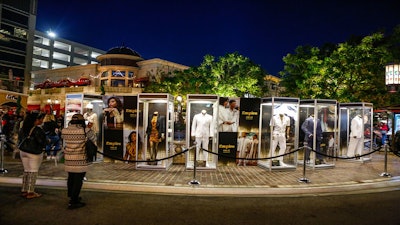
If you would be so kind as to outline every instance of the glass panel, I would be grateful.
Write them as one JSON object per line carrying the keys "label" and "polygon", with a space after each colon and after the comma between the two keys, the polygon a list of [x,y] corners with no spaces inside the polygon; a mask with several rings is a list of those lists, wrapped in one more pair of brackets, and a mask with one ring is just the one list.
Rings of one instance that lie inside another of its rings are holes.
{"label": "glass panel", "polygon": [[188,95],[186,115],[186,143],[187,147],[192,149],[186,154],[186,164],[187,168],[193,169],[195,162],[198,169],[215,169],[217,165],[217,156],[201,149],[203,149],[214,152],[217,152],[217,124],[218,96],[207,96],[212,99],[198,99],[197,97],[201,98],[204,96]]}
{"label": "glass panel", "polygon": [[138,96],[139,102],[139,108],[138,113],[139,117],[138,124],[138,132],[142,141],[138,148],[141,153],[142,158],[138,160],[146,160],[146,162],[140,162],[136,165],[138,169],[168,169],[172,164],[173,158],[166,159],[172,154],[173,144],[172,140],[173,134],[173,122],[171,117],[173,109],[173,100],[169,101],[169,95],[165,94],[162,96],[157,96],[142,94]]}

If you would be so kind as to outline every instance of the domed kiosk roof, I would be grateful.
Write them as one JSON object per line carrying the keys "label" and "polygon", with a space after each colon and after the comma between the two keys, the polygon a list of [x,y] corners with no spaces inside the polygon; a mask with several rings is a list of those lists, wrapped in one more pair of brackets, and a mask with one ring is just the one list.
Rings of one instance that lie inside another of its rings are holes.
{"label": "domed kiosk roof", "polygon": [[141,57],[141,55],[139,53],[132,49],[128,47],[122,46],[118,47],[114,47],[108,50],[106,54],[118,54],[129,55],[134,56]]}

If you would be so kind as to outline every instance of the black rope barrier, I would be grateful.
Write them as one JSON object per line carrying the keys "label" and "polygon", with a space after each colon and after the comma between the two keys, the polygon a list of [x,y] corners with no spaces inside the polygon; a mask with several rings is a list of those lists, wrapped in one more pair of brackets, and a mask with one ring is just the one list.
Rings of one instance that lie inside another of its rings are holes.
{"label": "black rope barrier", "polygon": [[307,146],[304,146],[284,154],[279,155],[271,157],[257,158],[250,158],[234,157],[227,155],[214,152],[210,151],[211,150],[202,149],[202,150],[212,154],[220,156],[226,158],[244,160],[267,160],[282,157],[287,155],[292,154],[301,150],[305,148],[318,154],[329,158],[344,159],[353,159],[360,158],[365,156],[370,155],[380,150],[378,149],[376,149],[368,153],[360,155],[357,155],[353,157],[344,157],[328,155],[321,152],[319,152]]}
{"label": "black rope barrier", "polygon": [[380,150],[378,149],[376,149],[370,152],[360,155],[356,155],[352,157],[347,157],[333,156],[325,154],[326,153],[319,152],[311,148],[307,147],[308,148],[312,151],[319,155],[321,155],[329,158],[342,159],[357,159],[365,156],[370,155],[378,151]]}
{"label": "black rope barrier", "polygon": [[193,146],[188,148],[183,150],[183,151],[167,157],[158,159],[150,160],[125,160],[118,157],[103,153],[103,152],[98,151],[96,152],[104,156],[115,160],[127,162],[133,162],[131,163],[140,162],[156,162],[166,160],[177,156],[185,153],[194,147],[196,146]]}
{"label": "black rope barrier", "polygon": [[202,150],[215,155],[221,156],[227,158],[233,159],[248,160],[265,160],[277,158],[291,154],[301,150],[301,149],[305,147],[301,147],[297,149],[296,149],[293,151],[287,152],[289,153],[284,153],[284,154],[271,157],[259,158],[245,158],[237,157],[233,157],[226,155],[217,153],[204,149],[202,149]]}
{"label": "black rope barrier", "polygon": [[[316,153],[317,155],[321,155],[328,158],[339,159],[347,160],[352,159],[358,159],[372,154],[376,152],[380,151],[380,148],[377,148],[370,152],[364,154],[358,155],[351,157],[335,156],[326,154],[322,152],[319,152],[307,146],[304,146],[283,154],[270,157],[255,158],[251,158],[235,157],[223,154],[218,153],[208,150],[202,148],[201,150],[205,151],[214,155],[220,156],[226,158],[238,160],[247,160],[251,161],[260,160],[266,160],[273,159],[281,157],[288,155],[293,154],[301,150],[306,149]],[[180,152],[170,156],[164,158],[149,160],[151,159],[143,160],[125,160],[118,157],[103,153],[103,152],[98,151],[96,152],[104,156],[115,160],[134,163],[139,162],[156,162],[170,159],[182,154],[183,154],[196,147],[195,145],[192,146]],[[400,153],[396,154],[392,151],[396,156],[400,157]]]}

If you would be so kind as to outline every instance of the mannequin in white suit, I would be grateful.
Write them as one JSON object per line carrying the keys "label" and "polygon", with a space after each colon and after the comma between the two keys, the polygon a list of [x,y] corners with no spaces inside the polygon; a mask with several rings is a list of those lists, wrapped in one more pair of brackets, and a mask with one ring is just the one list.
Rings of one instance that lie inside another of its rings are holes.
{"label": "mannequin in white suit", "polygon": [[[279,143],[279,151],[278,155],[282,155],[285,153],[286,149],[286,140],[289,136],[290,128],[290,118],[285,115],[281,113],[278,115],[274,115],[271,120],[270,122],[270,126],[272,137],[271,148],[272,154],[272,158],[276,155],[275,151]],[[279,161],[281,166],[285,166],[285,165],[283,161],[283,156],[277,158]]]}
{"label": "mannequin in white suit", "polygon": [[350,139],[347,154],[348,157],[353,157],[356,155],[361,155],[364,144],[363,135],[364,137],[363,125],[363,121],[362,117],[358,113],[351,121],[351,126]]}
{"label": "mannequin in white suit", "polygon": [[196,158],[199,160],[203,160],[207,161],[208,159],[208,153],[205,151],[203,151],[203,158],[199,158],[200,149],[203,149],[208,150],[209,141],[213,136],[213,118],[211,115],[207,114],[206,110],[202,110],[201,113],[197,114],[193,117],[192,127],[191,132],[191,136],[195,138],[196,146]]}

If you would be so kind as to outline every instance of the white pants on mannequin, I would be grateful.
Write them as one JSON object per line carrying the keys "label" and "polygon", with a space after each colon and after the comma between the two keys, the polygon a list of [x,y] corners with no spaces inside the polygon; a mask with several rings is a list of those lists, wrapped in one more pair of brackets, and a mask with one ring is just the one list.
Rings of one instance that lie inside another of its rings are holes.
{"label": "white pants on mannequin", "polygon": [[[273,138],[271,148],[272,153],[272,157],[274,157],[276,155],[275,152],[276,148],[278,145],[279,143],[279,147],[280,149],[278,155],[281,155],[285,153],[286,149],[286,139],[285,134],[273,134]],[[279,160],[281,165],[285,165],[283,163],[283,156],[279,157],[272,160],[277,159]]]}
{"label": "white pants on mannequin", "polygon": [[364,143],[363,140],[363,138],[358,138],[350,137],[350,140],[348,148],[347,155],[349,157],[354,157],[356,154],[361,155]]}
{"label": "white pants on mannequin", "polygon": [[[196,144],[196,156],[197,160],[203,160],[208,161],[208,152],[204,151],[202,149],[208,150],[209,138],[207,137],[197,137],[195,138]],[[200,151],[201,149],[202,151],[202,156],[204,157],[200,158]]]}

